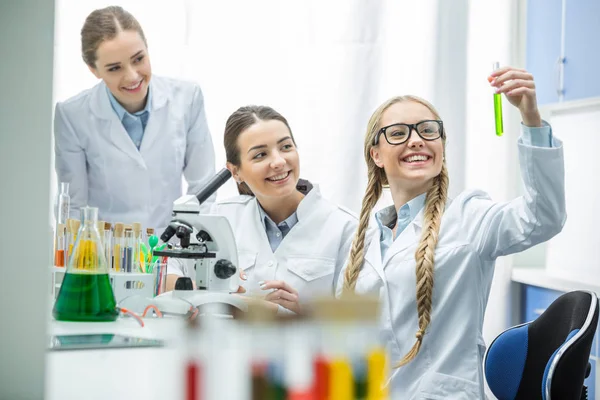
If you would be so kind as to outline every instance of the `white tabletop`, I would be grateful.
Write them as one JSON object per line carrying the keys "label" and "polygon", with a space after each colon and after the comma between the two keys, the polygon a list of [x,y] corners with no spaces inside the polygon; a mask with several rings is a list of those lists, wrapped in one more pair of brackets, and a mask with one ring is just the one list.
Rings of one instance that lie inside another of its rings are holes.
{"label": "white tabletop", "polygon": [[164,348],[145,348],[65,351],[51,351],[47,352],[46,375],[46,399],[53,400],[84,399],[88,400],[125,399],[154,399],[158,400],[183,398],[183,373],[184,359],[183,335],[184,321],[174,319],[145,319],[143,328],[131,318],[121,318],[113,323],[74,323],[51,321],[50,334],[105,333],[116,333],[138,337],[164,339],[168,345]]}

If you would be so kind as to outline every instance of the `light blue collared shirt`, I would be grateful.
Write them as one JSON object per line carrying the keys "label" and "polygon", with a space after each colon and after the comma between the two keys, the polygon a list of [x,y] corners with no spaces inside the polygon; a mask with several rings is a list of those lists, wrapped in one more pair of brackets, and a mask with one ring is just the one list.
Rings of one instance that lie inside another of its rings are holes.
{"label": "light blue collared shirt", "polygon": [[108,94],[111,105],[128,134],[139,151],[149,116],[151,103],[151,87],[148,88],[148,94],[146,104],[144,109],[133,114],[126,111],[123,107],[116,99],[107,87],[106,89]]}
{"label": "light blue collared shirt", "polygon": [[[426,193],[423,193],[401,206],[396,215],[394,207],[387,207],[375,214],[375,218],[380,230],[380,246],[382,259],[393,242],[400,234],[414,219],[424,206],[426,198]],[[552,147],[553,138],[550,125],[543,121],[542,127],[529,127],[521,124],[522,133],[521,138],[523,144],[536,147]],[[397,224],[396,237],[393,236],[393,229]]]}
{"label": "light blue collared shirt", "polygon": [[395,239],[392,230],[397,224],[396,237],[411,223],[423,207],[425,202],[426,193],[423,193],[402,206],[396,214],[394,207],[387,207],[375,214],[376,220],[380,230],[380,244],[382,259]]}
{"label": "light blue collared shirt", "polygon": [[278,247],[283,239],[298,221],[297,214],[296,211],[285,220],[277,224],[269,217],[259,204],[259,210],[261,221],[264,225],[264,226],[272,251],[275,252]]}

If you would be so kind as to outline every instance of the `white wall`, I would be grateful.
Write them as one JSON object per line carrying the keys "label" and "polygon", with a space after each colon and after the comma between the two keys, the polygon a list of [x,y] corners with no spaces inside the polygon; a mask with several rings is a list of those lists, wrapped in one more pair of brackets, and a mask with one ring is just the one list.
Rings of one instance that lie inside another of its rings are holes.
{"label": "white wall", "polygon": [[52,112],[52,86],[54,19],[54,0],[10,0],[0,2],[0,165],[0,186],[2,190],[0,213],[0,241],[3,245],[0,285],[0,304],[2,311],[0,330],[0,399],[43,399],[46,337],[48,311],[50,254],[51,250],[49,223],[49,194]]}
{"label": "white wall", "polygon": [[465,188],[466,127],[467,105],[467,43],[469,31],[469,0],[438,0],[438,15],[437,19],[438,29],[436,44],[436,68],[434,78],[434,94],[431,100],[441,114],[447,135],[446,146],[446,161],[449,174],[449,197],[454,197]]}

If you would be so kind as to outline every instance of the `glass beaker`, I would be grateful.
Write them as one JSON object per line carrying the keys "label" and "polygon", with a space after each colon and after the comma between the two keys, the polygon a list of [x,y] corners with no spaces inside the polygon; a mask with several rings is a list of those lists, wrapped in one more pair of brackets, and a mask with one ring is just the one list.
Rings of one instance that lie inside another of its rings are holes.
{"label": "glass beaker", "polygon": [[113,321],[119,316],[109,276],[109,271],[97,227],[98,209],[91,207],[85,207],[81,209],[82,223],[78,233],[72,255],[69,260],[66,272],[52,313],[56,319],[66,321]]}

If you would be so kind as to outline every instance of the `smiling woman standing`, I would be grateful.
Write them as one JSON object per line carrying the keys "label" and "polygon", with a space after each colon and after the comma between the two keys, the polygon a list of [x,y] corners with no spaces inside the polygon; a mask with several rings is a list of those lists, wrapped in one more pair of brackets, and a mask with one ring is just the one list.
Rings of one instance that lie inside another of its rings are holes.
{"label": "smiling woman standing", "polygon": [[[80,207],[87,205],[99,208],[99,219],[108,221],[130,223],[137,221],[148,227],[164,228],[170,219],[173,201],[182,194],[182,174],[188,183],[188,193],[195,194],[215,172],[214,150],[207,124],[202,93],[199,85],[152,75],[150,60],[145,36],[139,23],[131,14],[119,7],[113,6],[93,11],[87,18],[81,31],[82,57],[89,69],[101,82],[92,88],[56,105],[54,130],[56,167],[58,182],[69,182],[73,217],[78,217]],[[214,198],[202,204],[205,211],[209,209]]]}

